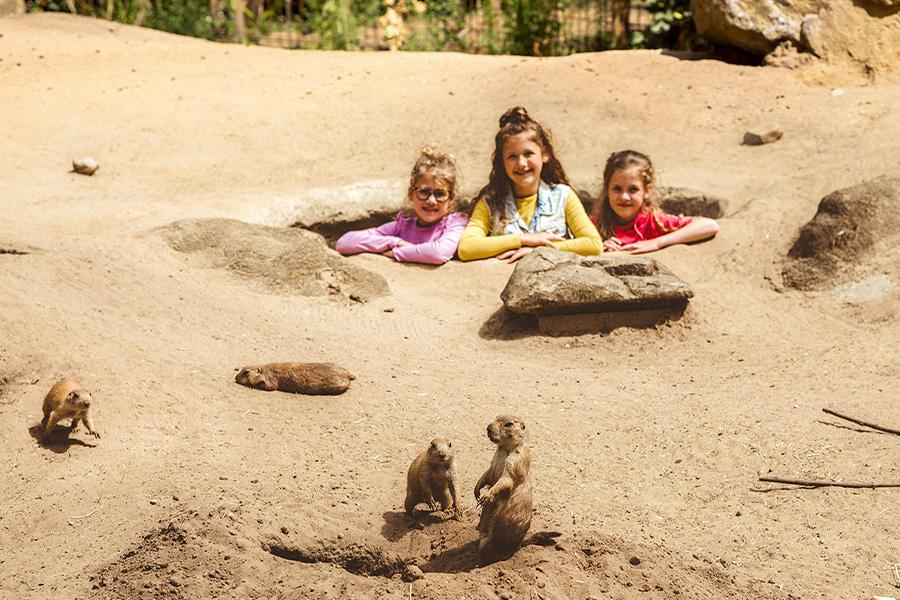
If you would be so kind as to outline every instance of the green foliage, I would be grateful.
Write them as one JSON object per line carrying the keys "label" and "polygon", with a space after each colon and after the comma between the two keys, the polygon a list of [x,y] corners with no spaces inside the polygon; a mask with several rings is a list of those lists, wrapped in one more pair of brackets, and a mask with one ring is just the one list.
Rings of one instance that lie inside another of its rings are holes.
{"label": "green foliage", "polygon": [[[397,0],[396,10],[404,15],[408,32],[403,50],[460,51],[489,54],[550,55],[611,48],[611,32],[604,29],[604,15],[609,15],[611,0]],[[385,11],[384,0],[292,0],[292,15],[290,24],[284,20],[288,0],[246,0],[246,42],[257,43],[274,29],[300,30],[300,46],[337,50],[374,49],[379,45],[378,19]],[[218,14],[210,14],[209,0],[71,0],[79,14],[112,19],[123,23],[143,25],[174,33],[209,39],[232,39],[235,31],[234,0],[220,0]],[[632,7],[639,6],[651,15],[650,23],[642,30],[632,32],[631,47],[662,47],[682,49],[702,49],[704,43],[697,35],[692,22],[689,0],[631,0]],[[68,0],[27,0],[28,10],[69,12]],[[567,8],[576,9],[569,14],[562,12]],[[250,7],[261,11],[257,16]]]}
{"label": "green foliage", "polygon": [[645,5],[645,9],[651,13],[651,22],[645,30],[632,32],[631,46],[641,48],[678,47],[684,43],[681,39],[692,29],[692,16],[690,8],[690,0],[652,0]]}
{"label": "green foliage", "polygon": [[462,49],[463,43],[459,36],[463,21],[463,5],[461,0],[429,0],[424,15],[428,24],[429,31],[438,49],[457,50]]}
{"label": "green foliage", "polygon": [[[213,19],[208,13],[208,3],[204,0],[155,0],[154,9],[147,14],[144,24],[149,27],[173,33],[214,40]],[[120,0],[120,4],[126,3]]]}
{"label": "green foliage", "polygon": [[503,0],[502,6],[506,14],[505,27],[507,51],[512,54],[521,55],[544,56],[552,54],[554,41],[557,37],[561,28],[561,23],[556,17],[556,11],[562,9],[564,0]]}
{"label": "green foliage", "polygon": [[346,4],[341,0],[323,0],[314,19],[314,29],[319,35],[318,48],[329,50],[345,50],[356,49],[358,45],[355,20],[351,14]]}
{"label": "green foliage", "polygon": [[361,26],[374,26],[383,11],[384,6],[382,0],[350,0],[350,12],[353,16],[357,24]]}

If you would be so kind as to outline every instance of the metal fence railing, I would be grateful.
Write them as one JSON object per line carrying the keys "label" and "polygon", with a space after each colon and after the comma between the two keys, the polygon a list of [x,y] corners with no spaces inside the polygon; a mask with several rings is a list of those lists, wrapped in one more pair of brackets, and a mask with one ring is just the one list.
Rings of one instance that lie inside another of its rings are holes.
{"label": "metal fence railing", "polygon": [[688,4],[688,0],[26,0],[29,11],[59,11],[72,12],[204,38],[240,41],[290,48],[354,49],[368,50],[446,50],[489,54],[556,55],[630,47],[643,38],[660,4]]}

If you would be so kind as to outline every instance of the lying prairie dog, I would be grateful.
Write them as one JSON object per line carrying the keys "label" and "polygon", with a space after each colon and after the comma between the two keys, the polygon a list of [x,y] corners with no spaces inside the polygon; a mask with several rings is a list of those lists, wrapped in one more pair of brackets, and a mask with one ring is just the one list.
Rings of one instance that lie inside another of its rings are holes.
{"label": "lying prairie dog", "polygon": [[480,534],[479,547],[479,561],[484,564],[510,557],[519,548],[531,524],[532,514],[532,486],[530,474],[531,460],[530,452],[526,445],[527,436],[524,423],[520,418],[508,415],[499,415],[487,428],[488,437],[497,447],[491,464],[475,485],[475,497],[482,510],[478,528]]}
{"label": "lying prairie dog", "polygon": [[410,465],[407,476],[407,489],[405,503],[405,509],[408,514],[412,515],[417,504],[424,502],[434,511],[439,509],[446,511],[453,507],[455,519],[460,520],[463,514],[457,496],[455,458],[451,442],[442,438],[435,438],[428,448],[420,453]]}
{"label": "lying prairie dog", "polygon": [[90,413],[92,398],[89,392],[83,388],[73,379],[64,377],[52,386],[43,401],[43,412],[44,416],[41,422],[43,427],[42,438],[47,438],[61,419],[71,418],[68,434],[72,433],[77,428],[79,421],[83,420],[89,433],[98,439],[100,435],[94,428]]}
{"label": "lying prairie dog", "polygon": [[286,392],[313,395],[337,395],[345,392],[355,377],[345,369],[333,363],[316,363],[283,362],[254,366],[247,366],[241,369],[235,377],[237,383],[253,388],[269,391],[277,390]]}

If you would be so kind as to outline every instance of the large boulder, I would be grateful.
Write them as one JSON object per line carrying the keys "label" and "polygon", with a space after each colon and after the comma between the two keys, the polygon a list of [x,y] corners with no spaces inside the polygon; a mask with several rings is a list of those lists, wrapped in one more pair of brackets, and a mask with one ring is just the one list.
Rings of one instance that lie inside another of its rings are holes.
{"label": "large boulder", "polygon": [[390,293],[387,283],[381,276],[353,265],[328,247],[321,235],[300,229],[264,226],[228,219],[193,219],[178,221],[157,229],[174,250],[191,255],[198,266],[225,269],[243,278],[259,280],[269,288],[278,291],[309,296],[335,295],[362,302]]}
{"label": "large boulder", "polygon": [[709,40],[742,49],[752,54],[762,57],[787,44],[813,54],[829,62],[860,65],[867,70],[897,71],[900,66],[900,0],[694,0],[692,4],[693,18],[699,33]]}
{"label": "large boulder", "polygon": [[690,286],[652,258],[616,253],[585,257],[551,248],[539,248],[519,262],[500,296],[506,308],[515,313],[536,315],[575,314],[594,312],[629,311],[676,306],[683,307],[694,294]]}
{"label": "large boulder", "polygon": [[800,231],[788,254],[783,270],[783,282],[790,287],[807,290],[820,289],[851,280],[859,276],[866,258],[877,261],[877,245],[881,244],[885,246],[883,255],[893,247],[900,236],[900,178],[883,176],[876,179],[830,193],[820,201],[816,214]]}
{"label": "large boulder", "polygon": [[692,5],[693,19],[699,33],[709,40],[742,49],[752,54],[762,56],[769,53],[784,40],[789,40],[799,45],[803,13],[790,2],[782,2],[747,0],[693,0]]}

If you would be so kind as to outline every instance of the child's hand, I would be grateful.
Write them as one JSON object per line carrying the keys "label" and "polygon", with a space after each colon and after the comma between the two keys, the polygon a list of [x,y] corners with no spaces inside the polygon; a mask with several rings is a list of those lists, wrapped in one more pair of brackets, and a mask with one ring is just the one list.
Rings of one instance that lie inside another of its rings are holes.
{"label": "child's hand", "polygon": [[623,250],[621,241],[616,237],[611,237],[603,241],[603,245],[604,251],[611,252],[615,252]]}
{"label": "child's hand", "polygon": [[519,235],[522,247],[552,246],[554,242],[559,242],[564,240],[564,238],[558,235],[548,232],[538,232],[534,233],[528,233]]}
{"label": "child's hand", "polygon": [[533,252],[534,248],[524,246],[518,249],[509,250],[497,255],[497,259],[508,263],[512,263]]}
{"label": "child's hand", "polygon": [[413,245],[411,243],[401,239],[402,240],[399,240],[395,246],[396,247],[401,247]]}
{"label": "child's hand", "polygon": [[642,240],[622,246],[620,250],[633,254],[639,254],[651,252],[659,250],[663,247],[659,242],[658,239],[651,239],[649,240]]}

